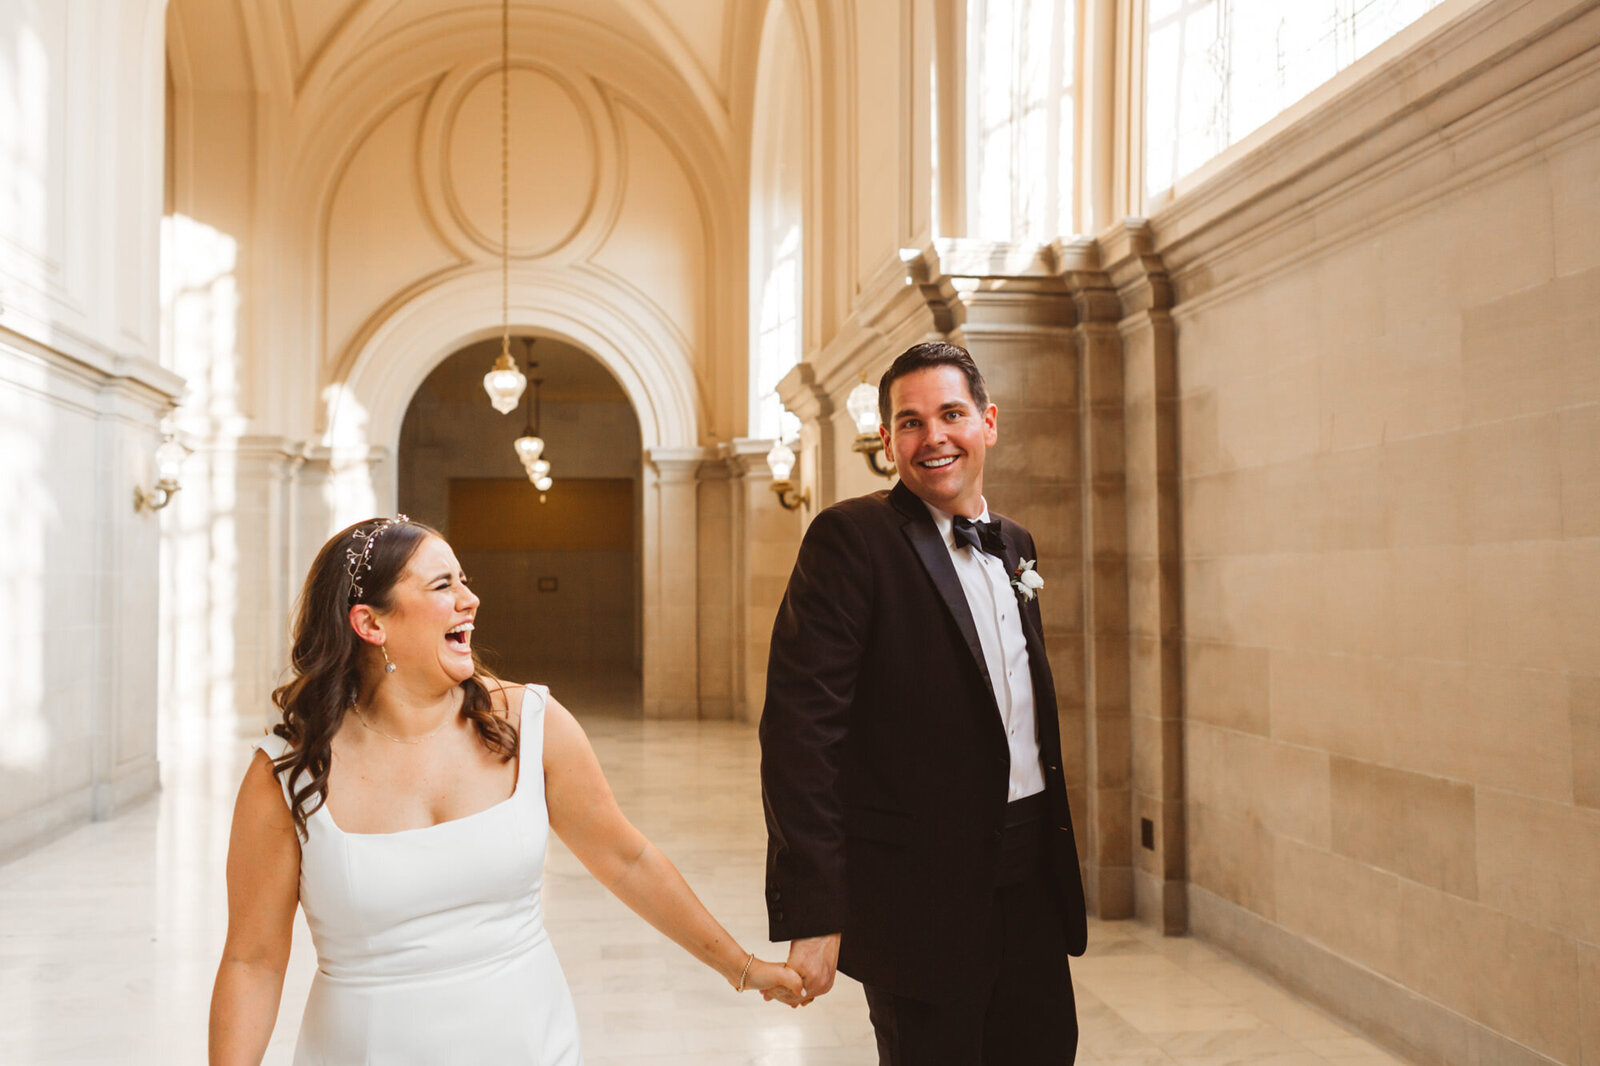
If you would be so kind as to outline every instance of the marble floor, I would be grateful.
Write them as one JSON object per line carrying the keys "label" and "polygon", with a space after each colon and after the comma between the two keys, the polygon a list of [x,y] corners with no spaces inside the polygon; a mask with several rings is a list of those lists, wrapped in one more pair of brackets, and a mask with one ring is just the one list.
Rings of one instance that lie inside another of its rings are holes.
{"label": "marble floor", "polygon": [[[223,871],[232,798],[244,763],[244,744],[225,752],[164,753],[165,787],[160,797],[112,821],[93,824],[0,867],[0,1062],[8,1066],[107,1063],[148,1066],[204,1062],[207,1002],[226,923]],[[573,987],[590,1066],[736,1066],[865,1066],[877,1062],[860,988],[847,978],[810,1007],[794,1011],[737,994],[602,891],[554,840],[546,872],[546,921]],[[1212,947],[1186,938],[1163,938],[1130,922],[1098,922],[1091,926],[1089,953],[1073,964],[1083,1034],[1078,1062],[1100,1066],[1351,1066],[1402,1062]],[[765,957],[782,958],[783,948],[765,943],[761,888],[764,846],[754,728],[728,723],[643,722],[632,712],[626,692],[566,699],[583,720],[626,813],[676,862],[707,903],[738,938]],[[268,1063],[289,1063],[300,1010],[316,963],[302,922]]]}

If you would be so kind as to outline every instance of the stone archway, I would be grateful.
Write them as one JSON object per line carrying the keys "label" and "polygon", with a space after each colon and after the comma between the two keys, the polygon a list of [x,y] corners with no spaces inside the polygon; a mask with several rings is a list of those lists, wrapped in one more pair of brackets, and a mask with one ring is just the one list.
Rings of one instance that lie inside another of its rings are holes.
{"label": "stone archway", "polygon": [[[558,337],[588,352],[614,376],[635,409],[643,452],[642,591],[642,686],[646,716],[694,717],[699,713],[697,617],[691,566],[688,596],[683,595],[684,566],[673,561],[694,558],[698,532],[693,472],[704,454],[699,443],[700,399],[689,357],[681,336],[652,306],[605,279],[571,268],[551,272],[523,267],[512,274],[509,316],[514,331]],[[490,271],[476,269],[457,274],[403,301],[366,333],[341,375],[323,389],[321,444],[329,466],[330,490],[321,493],[331,529],[375,511],[392,513],[397,497],[396,453],[405,412],[418,386],[441,361],[464,345],[499,333],[501,314],[498,285],[491,283]]]}

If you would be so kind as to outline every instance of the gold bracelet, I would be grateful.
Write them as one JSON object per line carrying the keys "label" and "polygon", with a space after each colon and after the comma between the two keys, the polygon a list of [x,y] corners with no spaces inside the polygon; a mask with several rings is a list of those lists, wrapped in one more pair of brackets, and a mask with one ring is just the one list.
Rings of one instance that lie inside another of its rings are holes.
{"label": "gold bracelet", "polygon": [[745,990],[745,986],[749,971],[755,957],[752,951],[748,957],[742,971],[736,988],[736,992],[741,993]]}

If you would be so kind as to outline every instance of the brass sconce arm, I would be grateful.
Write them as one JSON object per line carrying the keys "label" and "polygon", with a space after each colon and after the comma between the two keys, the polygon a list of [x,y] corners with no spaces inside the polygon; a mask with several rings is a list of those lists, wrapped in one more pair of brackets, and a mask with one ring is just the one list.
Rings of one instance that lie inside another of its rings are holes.
{"label": "brass sconce arm", "polygon": [[796,492],[795,487],[789,480],[778,481],[771,482],[771,489],[777,494],[780,505],[787,510],[795,510],[810,503],[810,491],[806,489]]}
{"label": "brass sconce arm", "polygon": [[884,450],[882,439],[875,433],[869,434],[863,433],[856,438],[852,445],[852,450],[863,455],[870,470],[878,476],[887,479],[894,479],[897,475],[897,469],[892,465],[884,466],[878,457]]}

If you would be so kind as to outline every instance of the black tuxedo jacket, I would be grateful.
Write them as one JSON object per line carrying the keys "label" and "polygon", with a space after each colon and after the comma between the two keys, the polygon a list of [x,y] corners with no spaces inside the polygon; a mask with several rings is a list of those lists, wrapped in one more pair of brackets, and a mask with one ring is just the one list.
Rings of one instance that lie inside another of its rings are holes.
{"label": "black tuxedo jacket", "polygon": [[[807,531],[774,627],[761,728],[763,796],[769,835],[766,881],[770,936],[775,942],[842,932],[840,969],[866,984],[933,1002],[961,996],[963,980],[984,957],[1010,772],[1009,749],[972,617],[947,547],[923,502],[901,483],[892,489],[840,502],[817,515]],[[1086,937],[1084,899],[1062,770],[1055,693],[1045,652],[1037,600],[1022,605],[1053,843],[1051,866],[1071,954],[1082,954]],[[1022,527],[1001,517],[1009,570],[1036,556],[1032,539]]]}

